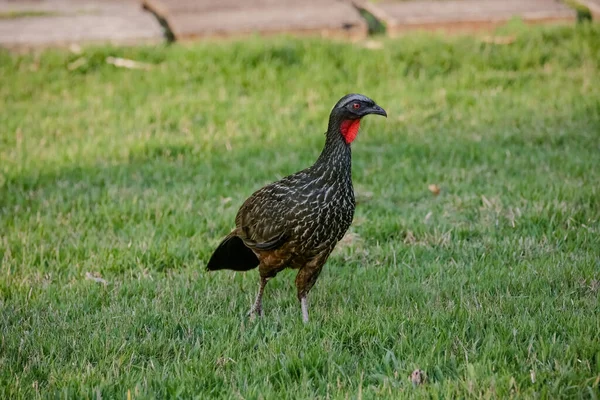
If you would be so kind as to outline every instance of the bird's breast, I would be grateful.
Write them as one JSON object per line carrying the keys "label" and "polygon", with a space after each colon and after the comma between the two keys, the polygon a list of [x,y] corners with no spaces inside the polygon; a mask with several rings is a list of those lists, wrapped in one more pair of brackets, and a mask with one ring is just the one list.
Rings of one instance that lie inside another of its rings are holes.
{"label": "bird's breast", "polygon": [[315,190],[303,210],[297,214],[294,226],[294,235],[297,239],[300,246],[304,247],[306,252],[317,251],[326,248],[332,248],[343,236],[352,223],[355,206],[353,190],[344,185],[333,184],[324,186]]}

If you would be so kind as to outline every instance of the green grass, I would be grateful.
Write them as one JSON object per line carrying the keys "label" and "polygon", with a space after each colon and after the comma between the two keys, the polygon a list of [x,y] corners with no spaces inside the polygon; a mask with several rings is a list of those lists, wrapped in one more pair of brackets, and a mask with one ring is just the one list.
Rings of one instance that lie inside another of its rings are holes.
{"label": "green grass", "polygon": [[[384,42],[384,51],[314,39],[273,38],[179,46],[87,49],[79,55],[57,50],[35,55],[0,54],[0,398],[125,398],[220,397],[233,398],[505,398],[598,398],[600,375],[600,26],[521,29],[511,45],[484,44],[476,38],[417,35]],[[389,113],[389,119],[367,118],[353,148],[353,176],[359,200],[350,242],[335,251],[310,296],[311,323],[303,326],[291,270],[280,274],[265,290],[265,318],[253,324],[245,317],[258,285],[257,272],[207,274],[203,267],[214,248],[231,227],[241,201],[262,185],[309,165],[321,151],[329,108],[343,95],[354,90],[374,98]],[[109,55],[155,64],[150,71],[119,69],[104,62]],[[417,367],[429,375],[428,384],[414,389],[406,377]],[[428,190],[429,183],[442,187],[436,198]],[[107,285],[86,278],[86,273],[103,277]]]}

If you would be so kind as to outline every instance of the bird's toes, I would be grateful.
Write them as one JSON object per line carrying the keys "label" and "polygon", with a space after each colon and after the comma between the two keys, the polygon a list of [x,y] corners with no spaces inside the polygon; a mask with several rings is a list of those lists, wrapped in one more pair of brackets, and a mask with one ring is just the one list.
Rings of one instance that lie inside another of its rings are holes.
{"label": "bird's toes", "polygon": [[263,316],[263,312],[262,309],[254,309],[254,308],[250,310],[247,315],[250,319],[250,321],[253,321],[257,318],[255,317],[259,317],[259,318]]}

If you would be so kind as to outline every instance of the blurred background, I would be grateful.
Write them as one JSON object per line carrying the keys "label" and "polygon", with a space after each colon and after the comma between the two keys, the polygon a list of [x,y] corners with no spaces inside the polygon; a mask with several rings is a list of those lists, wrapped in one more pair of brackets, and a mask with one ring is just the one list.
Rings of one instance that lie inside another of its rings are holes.
{"label": "blurred background", "polygon": [[309,0],[300,2],[291,0],[248,0],[242,1],[180,0],[0,0],[0,45],[13,47],[22,46],[63,44],[101,41],[119,43],[159,42],[163,40],[191,40],[212,37],[228,37],[254,33],[267,34],[283,33],[316,34],[359,40],[374,32],[383,33],[393,36],[412,30],[441,30],[449,32],[489,30],[514,18],[533,24],[544,23],[568,22],[600,15],[600,2],[596,0],[407,0]]}

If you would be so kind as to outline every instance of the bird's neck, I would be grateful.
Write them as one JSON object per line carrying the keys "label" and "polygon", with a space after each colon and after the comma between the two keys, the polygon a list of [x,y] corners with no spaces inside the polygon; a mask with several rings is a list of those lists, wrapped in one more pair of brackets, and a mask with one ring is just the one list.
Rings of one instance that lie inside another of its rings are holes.
{"label": "bird's neck", "polygon": [[351,176],[351,147],[338,127],[332,129],[330,128],[326,134],[326,140],[325,145],[320,155],[315,164],[315,168],[322,168],[348,178]]}

